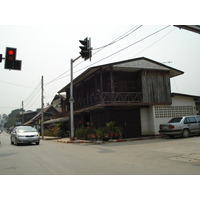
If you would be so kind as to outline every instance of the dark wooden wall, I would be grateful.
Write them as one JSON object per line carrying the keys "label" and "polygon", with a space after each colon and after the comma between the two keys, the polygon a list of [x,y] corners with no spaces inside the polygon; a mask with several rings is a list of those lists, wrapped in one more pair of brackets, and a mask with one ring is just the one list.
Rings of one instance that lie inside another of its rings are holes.
{"label": "dark wooden wall", "polygon": [[144,103],[157,104],[171,104],[171,94],[170,81],[169,72],[167,71],[143,70],[142,72],[141,70],[142,89],[143,97],[143,101]]}
{"label": "dark wooden wall", "polygon": [[[136,72],[122,71],[114,71],[112,67],[108,67],[107,69],[103,70],[101,69],[97,71],[89,76],[84,80],[82,80],[79,84],[74,86],[74,99],[76,104],[75,109],[80,109],[84,107],[88,107],[92,105],[98,104],[103,101],[102,96],[103,92],[108,92],[117,93],[121,92],[125,93],[136,92],[142,94],[140,103],[148,105],[155,104],[171,104],[171,93],[170,82],[169,71],[149,70],[141,70]],[[67,110],[68,112],[70,110],[69,101],[70,93],[69,95],[69,88],[67,91],[67,96],[66,100]]]}

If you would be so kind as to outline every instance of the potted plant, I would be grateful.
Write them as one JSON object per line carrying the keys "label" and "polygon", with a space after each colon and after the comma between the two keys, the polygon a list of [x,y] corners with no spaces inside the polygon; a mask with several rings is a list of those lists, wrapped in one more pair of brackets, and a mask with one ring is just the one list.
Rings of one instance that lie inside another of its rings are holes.
{"label": "potted plant", "polygon": [[115,129],[114,137],[117,137],[122,138],[123,130],[123,129],[119,127],[115,127],[114,129]]}
{"label": "potted plant", "polygon": [[104,129],[101,127],[100,127],[95,130],[96,132],[97,139],[102,139],[104,134]]}
{"label": "potted plant", "polygon": [[93,127],[93,123],[91,122],[86,122],[87,127],[85,128],[87,137],[89,139],[96,139],[96,133]]}
{"label": "potted plant", "polygon": [[111,122],[106,123],[106,128],[105,126],[106,131],[105,135],[106,134],[107,137],[107,133],[111,139],[112,137],[113,139],[113,136],[115,132],[115,123],[117,122],[113,121],[109,121]]}
{"label": "potted plant", "polygon": [[86,127],[82,126],[81,127],[76,129],[75,132],[75,137],[78,139],[85,139],[86,133],[85,128]]}

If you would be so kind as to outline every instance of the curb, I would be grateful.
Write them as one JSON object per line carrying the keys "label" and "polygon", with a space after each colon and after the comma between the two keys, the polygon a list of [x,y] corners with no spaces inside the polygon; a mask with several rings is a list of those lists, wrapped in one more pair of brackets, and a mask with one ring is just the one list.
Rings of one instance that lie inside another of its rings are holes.
{"label": "curb", "polygon": [[92,141],[80,140],[82,141],[75,140],[71,140],[65,141],[61,140],[57,140],[57,142],[66,143],[94,143],[101,144],[106,142],[102,141]]}
{"label": "curb", "polygon": [[153,136],[145,137],[137,138],[121,139],[111,139],[107,141],[102,141],[96,140],[98,141],[82,140],[70,140],[66,141],[62,140],[57,140],[57,142],[65,143],[69,143],[71,144],[76,143],[74,144],[83,143],[89,143],[102,144],[106,143],[119,142],[133,141],[144,140],[152,139],[163,138],[163,136],[161,135],[157,135],[159,136]]}
{"label": "curb", "polygon": [[40,138],[41,140],[53,140],[62,139],[59,137],[44,137],[44,139],[41,137]]}

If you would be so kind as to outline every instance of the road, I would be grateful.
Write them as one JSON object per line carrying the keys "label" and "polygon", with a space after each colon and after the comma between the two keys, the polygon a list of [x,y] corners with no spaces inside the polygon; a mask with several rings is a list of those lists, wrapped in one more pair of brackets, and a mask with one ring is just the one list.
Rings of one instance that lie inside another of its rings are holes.
{"label": "road", "polygon": [[16,146],[10,144],[9,134],[3,132],[0,136],[1,143],[0,146],[0,175],[200,175],[200,137],[190,137],[185,139],[179,138],[170,139],[166,138],[155,139],[136,141],[112,143],[100,144],[72,144],[60,143],[54,140],[54,141],[41,140],[40,145],[24,145]]}

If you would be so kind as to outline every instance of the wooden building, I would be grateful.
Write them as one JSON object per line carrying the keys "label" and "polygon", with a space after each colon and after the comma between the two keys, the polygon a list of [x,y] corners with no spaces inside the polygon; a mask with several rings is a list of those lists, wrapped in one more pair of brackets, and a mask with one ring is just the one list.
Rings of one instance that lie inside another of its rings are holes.
{"label": "wooden building", "polygon": [[[139,58],[112,63],[89,68],[79,76],[75,78],[73,83],[74,99],[74,116],[75,128],[86,125],[86,122],[92,122],[96,127],[103,126],[110,121],[116,121],[116,125],[122,127],[124,130],[124,138],[138,137],[142,135],[148,134],[143,128],[148,129],[145,124],[149,124],[154,114],[150,108],[153,105],[171,105],[172,101],[171,97],[170,78],[183,74],[183,72],[147,58],[142,57]],[[70,97],[70,84],[68,84],[57,93],[66,93],[66,110],[69,115],[70,109],[69,99]],[[156,134],[153,129],[149,134]]]}

